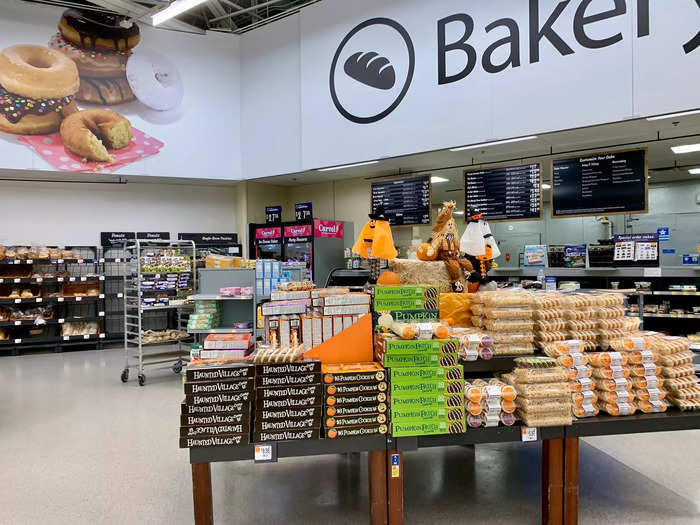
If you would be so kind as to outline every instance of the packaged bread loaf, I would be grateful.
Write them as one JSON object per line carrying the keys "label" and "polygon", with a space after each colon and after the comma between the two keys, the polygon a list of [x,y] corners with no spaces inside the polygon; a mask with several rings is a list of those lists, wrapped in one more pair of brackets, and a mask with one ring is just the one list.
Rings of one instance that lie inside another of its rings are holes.
{"label": "packaged bread loaf", "polygon": [[490,292],[483,292],[483,303],[488,307],[496,307],[500,308],[505,307],[509,307],[526,306],[530,304],[530,298],[528,293],[520,292],[488,291]]}
{"label": "packaged bread loaf", "polygon": [[628,403],[620,402],[616,404],[610,403],[600,402],[596,405],[600,410],[612,416],[621,416],[632,415],[636,412],[636,408],[634,404],[630,402]]}
{"label": "packaged bread loaf", "polygon": [[644,413],[655,413],[664,412],[667,410],[667,406],[665,402],[660,400],[651,401],[645,400],[638,400],[635,404],[637,409]]}
{"label": "packaged bread loaf", "polygon": [[618,378],[616,379],[594,379],[594,384],[596,389],[600,391],[620,391],[625,390],[632,391],[632,381],[627,378]]}
{"label": "packaged bread loaf", "polygon": [[551,309],[535,309],[533,315],[535,319],[540,320],[544,320],[563,319],[565,318],[564,314],[561,310],[555,309]]}
{"label": "packaged bread loaf", "polygon": [[533,330],[534,326],[534,321],[530,319],[487,319],[484,320],[484,326],[487,330],[494,331],[518,331]]}
{"label": "packaged bread loaf", "polygon": [[567,406],[568,413],[550,414],[535,414],[531,415],[520,410],[516,411],[516,416],[525,423],[528,427],[542,427],[551,426],[572,425],[572,417],[570,407]]}
{"label": "packaged bread loaf", "polygon": [[535,351],[535,346],[531,343],[494,343],[492,350],[494,355],[532,355]]}
{"label": "packaged bread loaf", "polygon": [[484,315],[489,319],[531,319],[533,316],[533,310],[522,308],[504,308],[486,307],[484,310]]}
{"label": "packaged bread loaf", "polygon": [[535,338],[534,333],[530,332],[493,332],[490,334],[494,343],[530,343],[534,342]]}

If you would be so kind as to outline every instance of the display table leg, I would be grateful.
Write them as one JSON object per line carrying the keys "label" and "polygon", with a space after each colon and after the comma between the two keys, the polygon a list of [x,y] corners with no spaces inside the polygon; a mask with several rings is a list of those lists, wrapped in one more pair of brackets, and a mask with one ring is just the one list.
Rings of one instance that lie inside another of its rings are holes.
{"label": "display table leg", "polygon": [[404,520],[403,495],[403,476],[404,478],[402,453],[395,451],[389,450],[386,452],[387,458],[386,464],[387,468],[387,488],[388,525],[403,525]]}
{"label": "display table leg", "polygon": [[191,465],[192,469],[193,500],[194,508],[194,521],[195,525],[213,525],[213,506],[211,476],[210,463],[196,463]]}
{"label": "display table leg", "polygon": [[561,525],[563,521],[563,500],[564,478],[564,439],[543,440],[542,451],[542,521],[543,525]]}
{"label": "display table leg", "polygon": [[579,438],[566,438],[564,446],[564,525],[577,525],[578,521],[579,470]]}
{"label": "display table leg", "polygon": [[379,451],[370,451],[368,455],[369,488],[370,510],[370,525],[387,525],[388,521],[387,498],[387,470],[386,449]]}

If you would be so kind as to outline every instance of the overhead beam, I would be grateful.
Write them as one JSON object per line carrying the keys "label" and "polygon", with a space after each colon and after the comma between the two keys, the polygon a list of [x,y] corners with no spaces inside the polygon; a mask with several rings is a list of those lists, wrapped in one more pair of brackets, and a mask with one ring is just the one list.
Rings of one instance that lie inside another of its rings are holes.
{"label": "overhead beam", "polygon": [[[150,9],[136,3],[131,0],[89,0],[90,2],[120,14],[126,16],[153,26],[151,18],[152,14],[160,9],[160,7]],[[205,34],[203,29],[181,21],[174,17],[161,25],[161,27],[194,33]]]}
{"label": "overhead beam", "polygon": [[268,1],[243,9],[235,11],[229,14],[211,19],[209,23],[212,23],[229,18],[237,16],[253,11],[255,11],[261,8],[278,3],[283,0],[268,0]]}
{"label": "overhead beam", "polygon": [[[221,0],[221,2],[240,11],[245,9],[245,8],[238,4],[229,0]],[[256,13],[251,12],[251,15],[259,20],[262,20],[262,17]]]}

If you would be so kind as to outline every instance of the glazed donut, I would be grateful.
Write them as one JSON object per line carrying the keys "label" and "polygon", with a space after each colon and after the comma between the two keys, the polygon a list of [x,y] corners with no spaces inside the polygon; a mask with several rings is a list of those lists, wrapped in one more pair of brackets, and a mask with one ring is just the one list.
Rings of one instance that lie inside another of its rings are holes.
{"label": "glazed donut", "polygon": [[64,147],[69,151],[87,160],[107,162],[114,162],[114,157],[109,154],[107,149],[122,149],[128,146],[132,137],[130,122],[120,114],[108,110],[95,109],[76,112],[69,116],[61,123],[60,132]]}
{"label": "glazed donut", "polygon": [[58,28],[62,36],[71,43],[84,49],[123,51],[134,48],[140,41],[140,31],[137,24],[120,15],[74,9],[68,9],[63,14],[58,24]]}
{"label": "glazed donut", "polygon": [[61,53],[43,46],[31,45],[16,45],[7,48],[0,52],[0,84],[4,89],[13,94],[32,99],[59,99],[72,96],[78,91],[79,83],[78,71],[75,63]]}
{"label": "glazed donut", "polygon": [[98,78],[107,78],[124,77],[126,74],[126,64],[131,51],[99,51],[81,48],[64,39],[59,32],[49,40],[49,47],[54,49],[64,54],[76,63],[80,75],[85,77]]}
{"label": "glazed donut", "polygon": [[112,78],[95,78],[81,77],[81,81],[80,88],[76,94],[76,99],[83,102],[105,105],[114,105],[134,100],[135,96],[131,89],[126,77]]}

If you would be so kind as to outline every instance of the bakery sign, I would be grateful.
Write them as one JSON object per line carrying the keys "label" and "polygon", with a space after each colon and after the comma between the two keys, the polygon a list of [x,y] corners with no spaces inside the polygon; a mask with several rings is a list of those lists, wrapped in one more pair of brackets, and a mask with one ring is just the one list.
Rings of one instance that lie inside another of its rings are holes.
{"label": "bakery sign", "polygon": [[344,226],[342,222],[333,221],[315,220],[314,223],[314,237],[337,238],[344,238]]}

